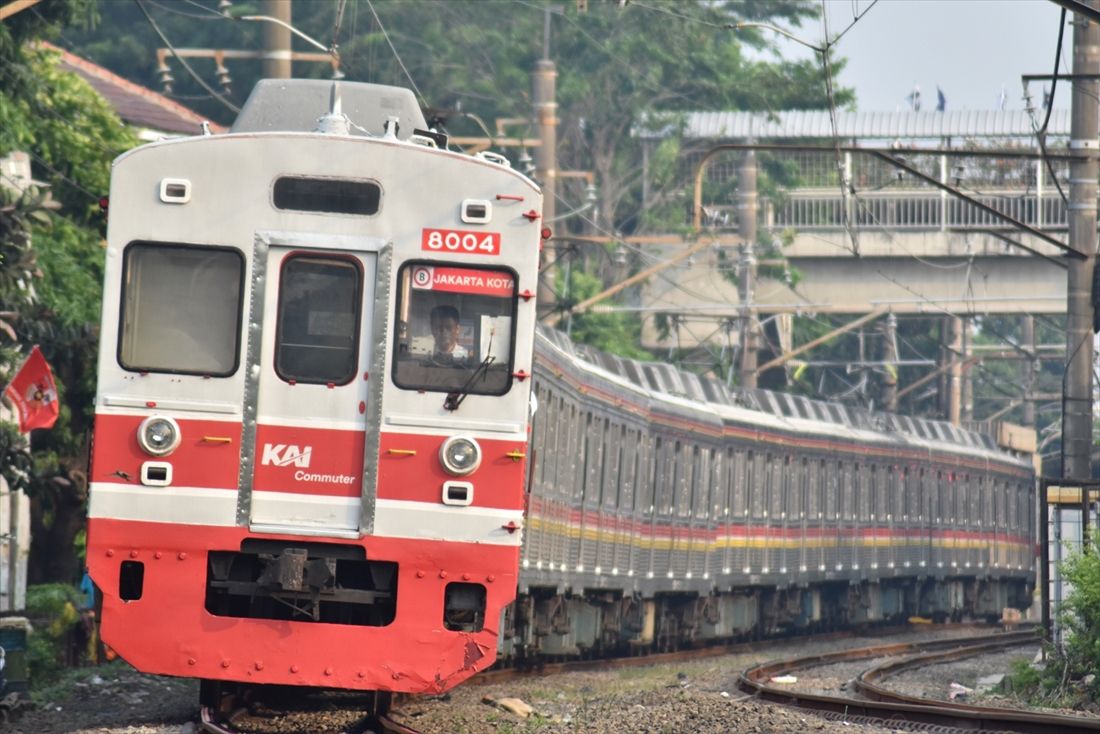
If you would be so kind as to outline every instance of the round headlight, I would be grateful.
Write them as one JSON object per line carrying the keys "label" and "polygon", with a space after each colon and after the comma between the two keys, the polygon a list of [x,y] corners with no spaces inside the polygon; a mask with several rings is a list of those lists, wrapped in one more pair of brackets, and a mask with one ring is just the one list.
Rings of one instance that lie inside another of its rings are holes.
{"label": "round headlight", "polygon": [[181,434],[178,424],[171,418],[159,416],[150,416],[143,421],[138,428],[137,439],[141,448],[147,453],[154,456],[165,456],[173,452],[178,446],[181,440]]}
{"label": "round headlight", "polygon": [[458,476],[468,475],[477,469],[481,460],[481,450],[476,441],[471,438],[459,436],[448,438],[442,445],[440,451],[440,461],[443,467],[448,473]]}

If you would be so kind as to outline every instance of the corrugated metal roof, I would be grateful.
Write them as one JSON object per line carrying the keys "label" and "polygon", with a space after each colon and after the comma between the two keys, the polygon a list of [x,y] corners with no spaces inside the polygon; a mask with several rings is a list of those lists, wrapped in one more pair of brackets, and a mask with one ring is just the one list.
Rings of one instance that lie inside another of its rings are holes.
{"label": "corrugated metal roof", "polygon": [[[192,110],[156,92],[131,82],[89,61],[46,42],[39,42],[45,47],[60,54],[60,63],[63,69],[77,74],[86,80],[116,111],[122,120],[131,125],[167,133],[195,135],[201,133],[201,123],[206,119]],[[212,122],[210,126],[212,132],[224,132],[225,128]]]}
{"label": "corrugated metal roof", "polygon": [[[908,139],[990,137],[1026,137],[1034,135],[1033,118],[1023,110],[960,110],[956,111],[897,111],[893,112],[841,111],[837,112],[837,134],[846,139]],[[684,112],[684,138],[719,140],[755,138],[833,138],[829,112],[824,110],[770,112]],[[1070,130],[1070,110],[1057,109],[1052,112],[1047,134],[1066,136]],[[640,137],[664,137],[669,128],[666,123],[648,130],[642,125]]]}

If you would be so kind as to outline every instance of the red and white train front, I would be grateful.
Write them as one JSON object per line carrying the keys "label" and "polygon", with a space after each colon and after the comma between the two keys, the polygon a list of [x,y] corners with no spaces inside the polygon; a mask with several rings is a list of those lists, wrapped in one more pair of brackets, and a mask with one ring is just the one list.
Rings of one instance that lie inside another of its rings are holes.
{"label": "red and white train front", "polygon": [[103,598],[101,630],[103,641],[140,670],[205,679],[411,692],[441,692],[493,663],[502,609],[514,599],[522,526],[541,199],[538,189],[499,158],[462,155],[437,147],[410,92],[384,86],[294,80],[260,83],[230,133],[159,142],[118,158],[113,169],[89,517],[88,565]]}

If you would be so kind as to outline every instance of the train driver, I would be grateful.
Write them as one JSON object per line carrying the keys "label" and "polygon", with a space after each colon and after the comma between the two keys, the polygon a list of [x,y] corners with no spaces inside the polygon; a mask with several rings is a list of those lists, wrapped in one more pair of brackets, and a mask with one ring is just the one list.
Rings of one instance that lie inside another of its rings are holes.
{"label": "train driver", "polygon": [[434,362],[450,363],[465,362],[469,357],[467,349],[458,343],[460,315],[458,309],[451,305],[444,304],[434,307],[430,313],[430,327],[434,342],[434,350],[432,358]]}

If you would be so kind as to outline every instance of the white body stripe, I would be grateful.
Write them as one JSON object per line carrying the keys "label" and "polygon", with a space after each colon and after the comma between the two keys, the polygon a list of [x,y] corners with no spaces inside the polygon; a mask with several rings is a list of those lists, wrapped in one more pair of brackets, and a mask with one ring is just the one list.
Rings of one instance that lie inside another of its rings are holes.
{"label": "white body stripe", "polygon": [[252,514],[253,522],[264,524],[268,523],[306,528],[333,528],[343,531],[359,527],[360,497],[335,497],[322,495],[261,491],[254,491],[252,495]]}
{"label": "white body stripe", "polygon": [[[512,522],[517,528],[523,525],[523,511],[381,499],[377,501],[374,536],[511,546],[521,546],[522,531],[510,532],[504,528]],[[169,489],[107,483],[94,483],[88,517],[192,525],[235,526],[237,494],[228,490],[174,486]],[[323,529],[331,525],[358,520],[359,498],[264,492],[256,492],[253,497],[254,505],[269,508],[275,507],[293,516],[293,520],[298,527]]]}
{"label": "white body stripe", "polygon": [[176,486],[168,487],[151,487],[105,483],[92,483],[88,517],[194,525],[231,526],[235,524],[237,500],[237,492],[232,490]]}
{"label": "white body stripe", "polygon": [[521,546],[522,532],[518,531],[510,532],[503,527],[512,522],[518,529],[524,523],[522,510],[508,510],[471,506],[454,506],[397,500],[379,499],[376,504],[375,535],[381,536],[457,542],[470,542],[494,545]]}

